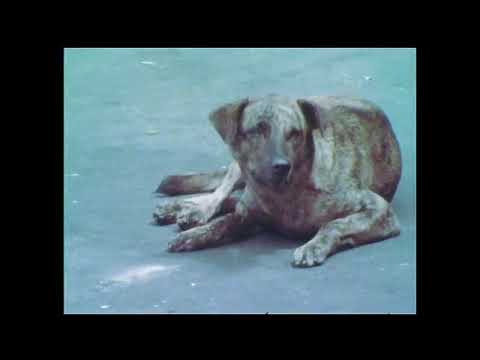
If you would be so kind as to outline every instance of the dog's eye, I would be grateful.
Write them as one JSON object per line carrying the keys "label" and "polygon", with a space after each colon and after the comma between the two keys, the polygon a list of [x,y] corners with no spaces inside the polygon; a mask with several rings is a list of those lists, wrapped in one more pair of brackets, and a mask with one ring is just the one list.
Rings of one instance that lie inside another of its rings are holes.
{"label": "dog's eye", "polygon": [[265,133],[268,129],[268,127],[266,123],[262,122],[260,122],[256,127],[258,132],[263,133]]}
{"label": "dog's eye", "polygon": [[300,137],[301,135],[301,134],[300,130],[294,129],[287,134],[286,139],[287,141],[290,140],[296,139]]}
{"label": "dog's eye", "polygon": [[260,122],[254,127],[245,131],[245,134],[248,135],[253,135],[264,134],[268,130],[268,126],[264,122]]}
{"label": "dog's eye", "polygon": [[249,136],[258,134],[258,130],[257,127],[253,127],[255,128],[251,128],[245,131],[245,135]]}

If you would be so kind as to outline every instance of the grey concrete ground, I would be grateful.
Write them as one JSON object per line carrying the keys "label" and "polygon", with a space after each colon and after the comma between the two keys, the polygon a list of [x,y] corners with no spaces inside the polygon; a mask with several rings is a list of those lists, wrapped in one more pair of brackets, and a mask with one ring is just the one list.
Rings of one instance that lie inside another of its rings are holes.
{"label": "grey concrete ground", "polygon": [[[65,313],[414,313],[416,309],[416,229],[415,224],[416,190],[415,50],[409,49],[67,49],[65,53],[64,120],[65,126],[64,241]],[[330,258],[323,266],[300,270],[290,266],[292,254],[298,242],[271,234],[259,235],[249,240],[214,249],[188,253],[171,254],[165,251],[167,242],[176,235],[177,226],[158,227],[147,225],[156,204],[166,200],[152,196],[152,192],[164,176],[182,172],[214,170],[229,163],[230,158],[226,148],[206,119],[208,112],[222,103],[251,95],[264,95],[272,92],[297,97],[326,94],[360,96],[374,101],[385,110],[399,139],[402,151],[404,171],[393,205],[403,227],[399,237],[342,252]]]}

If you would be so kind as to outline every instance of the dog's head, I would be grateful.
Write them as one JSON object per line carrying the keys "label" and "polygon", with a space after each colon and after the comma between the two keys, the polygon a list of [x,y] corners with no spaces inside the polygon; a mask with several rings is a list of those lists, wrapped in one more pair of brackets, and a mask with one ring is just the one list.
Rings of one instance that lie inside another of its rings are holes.
{"label": "dog's head", "polygon": [[315,129],[322,129],[322,120],[321,109],[311,101],[305,100],[292,101],[282,97],[272,95],[259,99],[245,99],[222,106],[210,114],[210,120],[224,141],[230,148],[232,154],[248,177],[257,183],[278,190],[290,183],[292,173],[311,158],[312,152],[311,132]]}

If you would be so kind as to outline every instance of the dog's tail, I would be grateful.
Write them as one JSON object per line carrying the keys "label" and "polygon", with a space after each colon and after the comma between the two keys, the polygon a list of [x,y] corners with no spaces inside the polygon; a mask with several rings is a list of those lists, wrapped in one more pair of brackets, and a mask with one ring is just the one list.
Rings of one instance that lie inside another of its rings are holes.
{"label": "dog's tail", "polygon": [[203,173],[184,175],[174,175],[164,178],[154,193],[162,193],[170,196],[175,195],[188,194],[214,191],[221,183],[227,173],[227,169],[209,173]]}

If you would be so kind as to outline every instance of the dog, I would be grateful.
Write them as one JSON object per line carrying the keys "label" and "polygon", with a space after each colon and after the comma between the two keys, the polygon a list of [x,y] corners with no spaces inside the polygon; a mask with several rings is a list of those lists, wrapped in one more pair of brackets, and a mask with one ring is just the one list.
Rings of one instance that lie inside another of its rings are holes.
{"label": "dog", "polygon": [[260,98],[245,98],[222,106],[210,113],[209,120],[228,147],[234,160],[227,169],[208,174],[175,175],[166,177],[155,192],[171,195],[208,192],[185,200],[175,200],[157,207],[153,215],[153,223],[159,225],[177,223],[183,231],[167,246],[170,252],[191,251],[224,244],[263,229],[268,229],[305,242],[293,252],[292,266],[309,267],[322,264],[328,257],[340,250],[400,235],[400,226],[391,204],[401,177],[402,162],[399,144],[385,113],[374,103],[362,99],[333,96],[318,96],[294,100],[280,95],[270,95]]}

